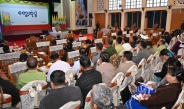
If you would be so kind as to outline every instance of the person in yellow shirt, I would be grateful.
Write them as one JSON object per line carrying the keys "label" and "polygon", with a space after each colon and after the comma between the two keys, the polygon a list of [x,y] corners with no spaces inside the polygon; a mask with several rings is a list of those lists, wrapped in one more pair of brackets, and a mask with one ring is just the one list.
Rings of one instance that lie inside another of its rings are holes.
{"label": "person in yellow shirt", "polygon": [[17,80],[17,81],[16,85],[18,89],[20,89],[25,85],[30,82],[36,80],[46,80],[46,74],[42,72],[37,71],[37,66],[38,62],[36,58],[30,57],[29,59],[28,57],[27,64],[27,65],[29,69],[27,72],[23,73],[20,74]]}
{"label": "person in yellow shirt", "polygon": [[157,49],[155,49],[159,52],[164,49],[165,49],[165,41],[163,40],[159,40],[158,45],[159,45]]}
{"label": "person in yellow shirt", "polygon": [[121,37],[117,37],[116,41],[116,45],[115,48],[117,52],[117,54],[121,54],[119,53],[122,52],[124,49],[122,45],[122,38]]}

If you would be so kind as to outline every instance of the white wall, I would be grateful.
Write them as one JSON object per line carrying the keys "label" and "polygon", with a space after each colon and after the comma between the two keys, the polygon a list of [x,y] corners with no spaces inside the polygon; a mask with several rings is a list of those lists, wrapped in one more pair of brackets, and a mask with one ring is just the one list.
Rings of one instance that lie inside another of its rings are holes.
{"label": "white wall", "polygon": [[54,11],[57,12],[58,12],[58,16],[63,16],[63,5],[62,0],[61,1],[61,3],[54,3]]}

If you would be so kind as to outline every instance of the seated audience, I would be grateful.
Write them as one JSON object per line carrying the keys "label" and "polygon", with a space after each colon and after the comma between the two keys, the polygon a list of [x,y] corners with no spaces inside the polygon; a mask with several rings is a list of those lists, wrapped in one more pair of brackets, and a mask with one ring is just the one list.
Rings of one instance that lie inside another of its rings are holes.
{"label": "seated audience", "polygon": [[57,53],[53,53],[52,55],[51,53],[50,59],[51,59],[53,63],[50,67],[47,75],[47,82],[50,82],[50,75],[51,75],[53,71],[57,70],[61,70],[61,71],[65,72],[70,69],[70,65],[66,62],[63,61],[59,59],[59,54]]}
{"label": "seated audience", "polygon": [[132,109],[162,109],[160,108],[165,107],[167,109],[171,109],[176,101],[177,101],[179,95],[182,89],[181,82],[184,82],[184,70],[182,68],[170,67],[169,67],[168,71],[165,73],[167,73],[166,76],[165,76],[168,83],[169,84],[162,85],[158,87],[154,93],[142,93],[142,99],[140,98],[139,97],[137,102],[137,100],[133,100],[126,103],[127,108],[130,108],[130,104]]}
{"label": "seated audience", "polygon": [[120,53],[121,52],[125,49],[123,48],[121,42],[122,44],[122,38],[121,37],[117,37],[116,41],[116,45],[115,48],[117,52],[118,56]]}
{"label": "seated audience", "polygon": [[39,109],[58,109],[64,105],[65,104],[71,101],[76,101],[80,100],[82,104],[83,100],[82,102],[82,94],[80,88],[76,86],[66,86],[65,83],[65,73],[63,71],[59,70],[54,70],[56,71],[53,71],[50,77],[51,83],[50,81],[52,90],[49,90],[49,94],[44,98],[41,101],[39,107]]}
{"label": "seated audience", "polygon": [[117,28],[116,32],[117,36],[122,36],[122,31],[120,27],[117,27]]}
{"label": "seated audience", "polygon": [[55,28],[56,32],[61,31],[60,23],[59,25],[58,22],[55,26]]}
{"label": "seated audience", "polygon": [[165,62],[163,65],[161,72],[155,73],[154,73],[157,78],[157,81],[159,81],[163,79],[167,73],[168,69],[168,61],[173,58],[174,58],[174,54],[167,49],[164,49],[160,52],[160,56]]}
{"label": "seated audience", "polygon": [[61,38],[59,34],[56,36],[56,40],[61,40]]}
{"label": "seated audience", "polygon": [[73,48],[73,46],[71,42],[68,42],[64,49],[65,51],[63,55],[63,57],[61,57],[61,60],[66,62],[67,60],[67,53],[70,52],[75,51]]}
{"label": "seated audience", "polygon": [[140,61],[144,58],[147,59],[150,55],[149,51],[146,49],[147,45],[147,43],[143,41],[140,41],[138,45],[138,47],[140,50],[138,54],[136,54],[138,55],[132,58],[134,59],[132,59],[134,63],[136,63],[138,65]]}
{"label": "seated audience", "polygon": [[104,37],[103,36],[103,32],[100,27],[99,30],[97,32],[97,39]]}
{"label": "seated audience", "polygon": [[109,53],[110,56],[114,55],[112,54],[117,54],[117,53],[116,49],[112,46],[113,42],[113,40],[112,39],[108,39],[107,42],[107,50],[106,48],[105,52]]}
{"label": "seated audience", "polygon": [[137,42],[138,38],[137,36],[133,36],[132,40],[133,38],[133,42],[131,44],[132,48],[135,48],[138,44],[138,40]]}
{"label": "seated audience", "polygon": [[121,72],[126,73],[129,68],[134,65],[136,64],[132,61],[133,54],[131,53],[133,52],[127,51],[126,50],[123,54],[123,63],[120,64],[116,71],[117,73]]}
{"label": "seated audience", "polygon": [[4,45],[4,40],[2,38],[0,41],[0,47],[3,47]]}
{"label": "seated audience", "polygon": [[147,43],[147,47],[146,47],[150,54],[155,54],[156,53],[156,49],[154,49],[151,41],[148,41]]}
{"label": "seated audience", "polygon": [[23,62],[27,61],[28,57],[29,56],[25,53],[22,53],[20,56],[19,61],[21,62]]}
{"label": "seated audience", "polygon": [[116,36],[114,34],[112,37],[113,41],[113,45],[111,46],[115,47],[116,43]]}
{"label": "seated audience", "polygon": [[168,44],[166,41],[166,39],[164,36],[161,36],[160,40],[161,40],[165,41],[165,48],[168,48],[169,45]]}
{"label": "seated audience", "polygon": [[[100,72],[95,70],[95,69],[91,67],[91,62],[88,56],[82,56],[80,59],[80,64],[82,69],[84,69],[84,72],[82,72],[81,76],[77,79],[76,84],[76,86],[79,86],[82,92],[83,97],[83,101],[85,101],[85,99],[88,93],[92,88],[93,84],[94,85],[102,82],[102,76]],[[83,103],[83,105],[82,108],[84,105]]]}
{"label": "seated audience", "polygon": [[169,44],[172,38],[172,36],[170,36],[169,32],[165,32],[164,35],[164,36],[166,40],[165,40],[167,44]]}
{"label": "seated audience", "polygon": [[56,46],[57,44],[55,39],[53,40],[52,41],[52,46]]}
{"label": "seated audience", "polygon": [[116,75],[116,71],[114,70],[116,70],[114,66],[110,63],[109,64],[109,59],[110,57],[108,53],[104,52],[103,51],[100,55],[99,63],[97,64],[99,64],[96,69],[96,70],[100,72],[102,76],[102,82],[108,84],[106,85],[110,85],[111,81],[114,77]]}
{"label": "seated audience", "polygon": [[89,51],[91,47],[94,47],[94,45],[92,45],[92,41],[89,39],[86,40],[86,45],[88,45],[86,49],[87,55],[89,54]]}
{"label": "seated audience", "polygon": [[125,51],[130,51],[132,48],[130,44],[129,43],[129,38],[125,37],[124,36],[122,43],[124,44],[122,45]]}
{"label": "seated audience", "polygon": [[38,62],[36,58],[31,57],[27,59],[27,63],[28,71],[24,73],[21,73],[18,77],[17,82],[16,84],[18,89],[20,89],[25,85],[30,82],[36,80],[46,80],[46,76],[45,73],[37,71],[37,68]]}
{"label": "seated audience", "polygon": [[[72,67],[76,72],[78,75],[80,68],[80,58],[79,59],[75,61],[73,67]],[[86,55],[84,56],[87,56],[87,52],[85,48],[81,48],[79,51],[79,55],[80,57]]]}
{"label": "seated audience", "polygon": [[177,41],[172,48],[171,51],[175,53],[176,54],[177,54],[179,49],[181,49],[180,45],[183,43],[184,43],[184,37],[181,37],[181,40]]}
{"label": "seated audience", "polygon": [[101,43],[96,43],[96,52],[93,57],[92,60],[93,66],[94,64],[94,69],[96,69],[98,59],[100,58],[100,54],[101,54],[103,48],[103,44]]}
{"label": "seated audience", "polygon": [[10,81],[6,80],[2,77],[1,76],[1,75],[3,72],[2,73],[0,69],[0,85],[2,88],[3,93],[8,94],[10,94],[12,97],[12,106],[16,106],[19,101],[20,103],[20,99],[19,92],[17,89]]}

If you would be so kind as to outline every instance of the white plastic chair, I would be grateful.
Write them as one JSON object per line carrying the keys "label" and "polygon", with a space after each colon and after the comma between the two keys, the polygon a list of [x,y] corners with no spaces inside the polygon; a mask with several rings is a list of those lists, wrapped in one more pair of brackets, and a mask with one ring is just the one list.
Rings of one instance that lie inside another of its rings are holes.
{"label": "white plastic chair", "polygon": [[35,107],[39,107],[40,101],[44,98],[46,94],[47,82],[42,80],[37,80],[30,82],[24,86],[20,89],[21,107],[21,109],[33,109]]}
{"label": "white plastic chair", "polygon": [[67,103],[58,109],[80,109],[81,100],[80,102],[80,100],[78,101],[71,101]]}
{"label": "white plastic chair", "polygon": [[4,53],[3,48],[4,47],[0,47],[0,54],[3,54]]}
{"label": "white plastic chair", "polygon": [[183,109],[182,106],[182,105],[184,102],[184,85],[183,85],[181,93],[180,93],[178,98],[173,107],[171,108],[174,109]]}
{"label": "white plastic chair", "polygon": [[157,52],[153,55],[153,59],[151,65],[152,70],[156,65],[157,61],[156,63],[156,57],[160,56],[159,55],[159,52]]}
{"label": "white plastic chair", "polygon": [[11,95],[7,94],[3,94],[3,99],[2,108],[7,108],[11,107],[12,103],[12,99]]}
{"label": "white plastic chair", "polygon": [[137,74],[135,76],[135,80],[136,80],[141,77],[144,73],[145,67],[144,68],[146,61],[146,59],[144,58],[139,62],[137,70]]}
{"label": "white plastic chair", "polygon": [[120,72],[117,74],[116,75],[111,81],[110,87],[113,95],[113,104],[116,106],[120,105],[121,100],[120,102],[120,100],[121,98],[119,90],[119,86],[120,86],[124,78],[124,73]]}
{"label": "white plastic chair", "polygon": [[87,95],[85,100],[85,104],[84,109],[93,109],[92,101],[91,94],[91,90],[90,90]]}
{"label": "white plastic chair", "polygon": [[153,59],[153,55],[150,55],[145,64],[145,69],[143,74],[142,75],[143,79],[144,77],[144,82],[146,82],[150,80],[150,75],[152,74],[151,69],[151,65],[153,64],[151,64]]}
{"label": "white plastic chair", "polygon": [[68,82],[68,85],[75,86],[75,82],[77,81],[74,80],[75,74],[76,76],[76,71],[74,69],[70,68],[69,70],[65,72],[66,81]]}

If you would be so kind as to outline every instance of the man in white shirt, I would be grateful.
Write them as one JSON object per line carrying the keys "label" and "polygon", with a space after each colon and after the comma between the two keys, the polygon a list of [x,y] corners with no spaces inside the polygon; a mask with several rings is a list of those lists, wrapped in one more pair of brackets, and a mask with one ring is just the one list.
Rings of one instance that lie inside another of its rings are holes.
{"label": "man in white shirt", "polygon": [[60,60],[59,55],[58,53],[53,53],[50,57],[53,63],[49,69],[47,77],[47,82],[50,82],[50,75],[51,75],[53,71],[57,70],[61,70],[61,71],[65,72],[70,69],[70,65],[66,62]]}
{"label": "man in white shirt", "polygon": [[125,37],[123,39],[123,45],[122,45],[124,49],[124,51],[130,51],[132,48],[130,44],[129,43],[129,38]]}
{"label": "man in white shirt", "polygon": [[[75,70],[77,75],[79,75],[80,65],[80,61],[79,63],[80,58],[78,60],[74,62],[74,64],[72,68]],[[83,56],[83,55],[87,55],[87,52],[85,48],[81,48],[79,51],[80,57]]]}

